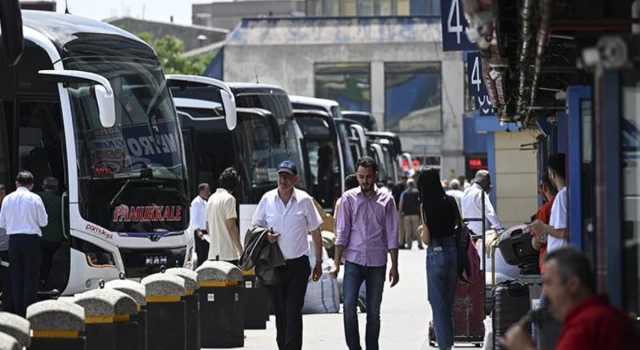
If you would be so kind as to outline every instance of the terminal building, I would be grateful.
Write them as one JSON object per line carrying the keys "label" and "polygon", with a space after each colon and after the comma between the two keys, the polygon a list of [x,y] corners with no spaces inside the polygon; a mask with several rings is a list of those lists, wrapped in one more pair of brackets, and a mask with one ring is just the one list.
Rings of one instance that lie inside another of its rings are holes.
{"label": "terminal building", "polygon": [[[435,16],[412,16],[348,17],[344,17],[268,18],[245,18],[230,34],[223,48],[213,60],[205,75],[229,81],[258,82],[280,85],[291,94],[338,100],[343,110],[370,111],[381,128],[398,133],[402,141],[403,151],[409,152],[424,165],[439,167],[444,179],[463,174],[467,171],[463,138],[465,121],[463,117],[466,107],[464,64],[461,53],[447,53],[442,51],[440,18]],[[471,138],[477,137],[472,131]]]}

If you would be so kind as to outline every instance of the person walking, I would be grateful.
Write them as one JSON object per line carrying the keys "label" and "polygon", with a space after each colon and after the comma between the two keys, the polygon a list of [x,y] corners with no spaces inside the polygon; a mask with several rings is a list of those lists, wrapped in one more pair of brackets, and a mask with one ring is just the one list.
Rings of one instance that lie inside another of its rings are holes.
{"label": "person walking", "polygon": [[438,170],[433,167],[419,171],[417,185],[422,204],[420,208],[422,217],[422,224],[419,229],[423,243],[427,245],[426,267],[427,277],[428,298],[433,314],[433,322],[438,348],[442,350],[452,348],[454,341],[453,316],[453,306],[458,278],[457,273],[457,251],[455,237],[455,227],[461,224],[461,217],[454,198],[448,196],[442,186]]}
{"label": "person walking", "polygon": [[41,229],[48,224],[48,217],[42,199],[36,194],[31,192],[34,185],[34,177],[29,171],[21,171],[17,176],[16,184],[17,190],[5,197],[0,210],[0,228],[4,228],[9,236],[9,258],[15,313],[22,317],[26,317],[26,311],[29,306],[37,301],[37,293],[41,261],[40,243]]}
{"label": "person walking", "polygon": [[[367,283],[363,282],[360,287],[358,301],[358,306],[361,312],[366,312],[366,284]],[[358,187],[359,185],[357,177],[355,174],[349,174],[345,179],[345,192]],[[336,204],[334,211],[334,233],[337,232],[337,223],[338,221],[340,204],[342,199],[342,195],[341,197],[337,199]]]}
{"label": "person walking", "polygon": [[219,180],[219,186],[215,193],[208,198],[206,209],[206,222],[207,230],[211,239],[210,243],[208,259],[225,261],[237,265],[242,254],[243,250],[236,221],[237,217],[236,204],[236,198],[232,195],[239,183],[239,178],[237,172],[231,167],[224,170],[221,174]]}
{"label": "person walking", "polygon": [[399,282],[398,261],[398,236],[397,209],[391,193],[380,189],[375,184],[378,173],[378,166],[371,157],[363,157],[358,160],[356,165],[359,187],[346,192],[342,196],[337,225],[336,253],[331,275],[336,279],[340,269],[340,264],[344,257],[345,269],[343,286],[344,304],[344,324],[346,343],[350,350],[361,350],[357,311],[359,289],[364,280],[366,284],[366,298],[367,320],[365,342],[367,350],[377,350],[380,331],[380,310],[387,267],[387,253],[391,254],[391,267],[389,275],[392,288]]}
{"label": "person walking", "polygon": [[493,228],[497,230],[502,230],[502,225],[488,195],[493,189],[489,172],[485,170],[479,170],[476,174],[473,185],[465,191],[461,201],[462,217],[473,221],[468,223],[468,229],[475,235],[482,235],[482,219],[483,215],[482,208],[482,192],[485,192],[484,198],[485,216],[488,222],[486,228],[489,229]]}
{"label": "person walking", "polygon": [[283,350],[302,350],[303,336],[302,308],[311,271],[309,257],[308,233],[311,232],[315,257],[315,265],[313,269],[313,279],[318,280],[322,275],[322,239],[320,227],[323,221],[314,204],[313,198],[305,192],[294,187],[299,179],[297,167],[292,161],[284,161],[278,167],[278,188],[268,192],[263,196],[257,207],[252,220],[253,225],[269,229],[268,241],[272,244],[278,244],[286,261],[285,265],[276,269],[280,281],[278,285],[267,287],[275,309],[278,349]]}
{"label": "person walking", "polygon": [[37,193],[41,198],[48,216],[48,224],[42,228],[42,236],[40,241],[42,258],[40,273],[40,280],[42,285],[46,287],[52,266],[53,258],[64,240],[64,234],[62,230],[62,204],[60,195],[57,194],[59,185],[58,180],[54,177],[46,177],[42,186],[44,191]]}
{"label": "person walking", "polygon": [[[419,194],[416,188],[414,180],[410,179],[407,183],[408,187],[401,195],[399,204],[401,216],[403,223],[405,248],[410,250],[420,222],[419,207]],[[418,238],[418,247],[420,250],[424,249],[422,241]]]}
{"label": "person walking", "polygon": [[210,188],[208,183],[201,183],[198,187],[199,192],[197,197],[195,197],[191,203],[190,214],[191,224],[194,234],[194,241],[197,258],[197,268],[205,262],[209,255],[209,244],[206,239],[205,235],[207,234],[206,215],[206,209],[207,203],[210,193]]}
{"label": "person walking", "polygon": [[[9,238],[4,228],[0,228],[0,284],[2,311],[7,312],[14,313],[12,287],[9,266]],[[6,189],[4,185],[0,183],[0,206],[6,197]]]}

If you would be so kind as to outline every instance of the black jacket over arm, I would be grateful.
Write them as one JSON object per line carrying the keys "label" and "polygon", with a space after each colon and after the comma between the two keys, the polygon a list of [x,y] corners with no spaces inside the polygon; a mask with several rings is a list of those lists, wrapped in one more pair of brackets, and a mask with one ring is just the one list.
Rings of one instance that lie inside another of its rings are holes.
{"label": "black jacket over arm", "polygon": [[272,285],[276,285],[280,283],[276,268],[282,266],[286,265],[286,261],[280,249],[278,244],[270,244],[267,238],[268,229],[256,226],[247,231],[244,244],[245,248],[239,262],[240,267],[247,271],[255,267],[256,276],[261,283],[268,286]]}

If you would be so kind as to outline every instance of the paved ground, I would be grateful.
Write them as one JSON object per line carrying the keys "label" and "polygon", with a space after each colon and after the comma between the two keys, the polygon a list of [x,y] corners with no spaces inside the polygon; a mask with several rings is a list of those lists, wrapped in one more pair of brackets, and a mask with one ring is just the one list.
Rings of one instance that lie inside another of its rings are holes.
{"label": "paved ground", "polygon": [[[426,293],[425,252],[415,249],[411,251],[401,251],[400,258],[400,283],[392,289],[387,287],[384,293],[382,308],[380,345],[381,349],[406,350],[417,350],[430,349],[426,343],[428,321],[432,317]],[[346,349],[343,329],[342,314],[304,315],[304,350]],[[277,350],[275,339],[276,331],[273,316],[266,330],[245,330],[246,338],[244,349]],[[360,327],[361,338],[364,334],[365,315],[360,313]]]}

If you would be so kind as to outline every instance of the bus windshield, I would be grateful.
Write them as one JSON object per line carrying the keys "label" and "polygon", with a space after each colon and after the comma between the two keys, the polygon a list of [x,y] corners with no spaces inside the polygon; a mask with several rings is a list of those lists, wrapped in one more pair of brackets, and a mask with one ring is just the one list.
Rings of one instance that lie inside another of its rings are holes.
{"label": "bus windshield", "polygon": [[[96,102],[91,91],[92,83],[71,83],[69,89],[75,134],[81,200],[85,201],[87,219],[109,229],[120,231],[180,231],[188,226],[188,203],[184,195],[187,189],[183,156],[182,141],[173,103],[159,62],[132,58],[73,57],[63,60],[66,69],[90,72],[104,76],[109,80],[114,91],[116,108],[116,125],[110,129],[102,127],[98,115]],[[135,217],[129,215],[140,208],[144,211],[152,202],[157,211],[162,210],[162,215]],[[142,178],[153,180],[143,183]]]}
{"label": "bus windshield", "polygon": [[236,106],[242,108],[260,108],[270,111],[276,118],[280,126],[281,138],[281,144],[279,148],[270,149],[270,163],[266,169],[267,174],[274,174],[280,162],[287,160],[291,160],[298,165],[298,171],[299,179],[296,187],[307,191],[303,154],[301,150],[301,133],[297,124],[293,119],[293,110],[287,94],[271,93],[261,93],[243,92],[235,94],[236,102]]}

